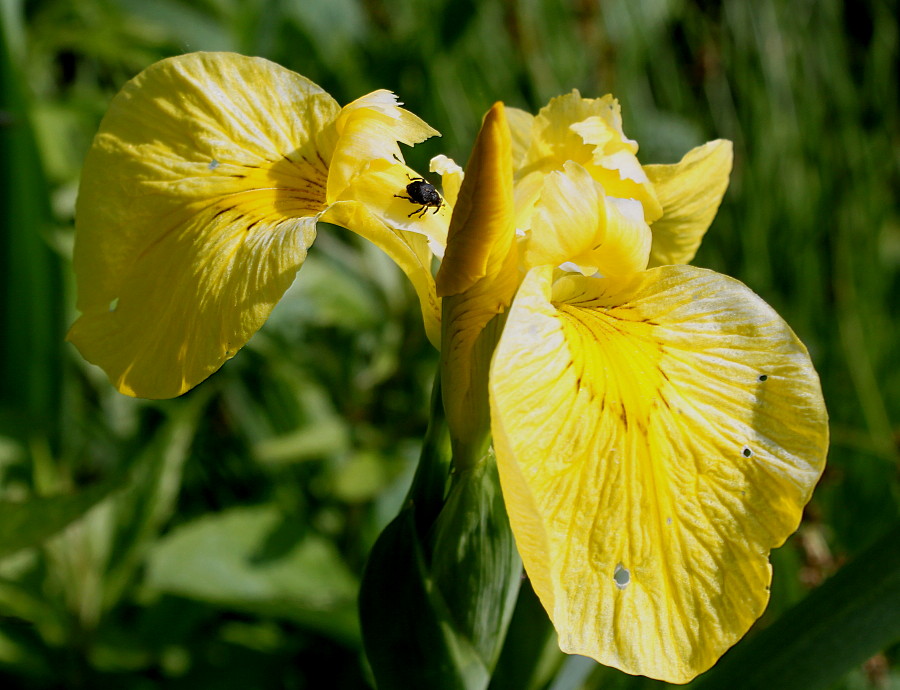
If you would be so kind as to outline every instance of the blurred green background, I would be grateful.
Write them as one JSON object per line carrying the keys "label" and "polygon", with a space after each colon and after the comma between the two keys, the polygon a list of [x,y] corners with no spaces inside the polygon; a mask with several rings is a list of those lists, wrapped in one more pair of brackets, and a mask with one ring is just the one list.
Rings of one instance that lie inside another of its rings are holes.
{"label": "blurred green background", "polygon": [[[159,58],[196,50],[228,50],[267,57],[315,80],[343,104],[377,88],[387,88],[444,135],[411,151],[412,166],[426,172],[429,157],[444,152],[463,164],[483,113],[496,99],[534,112],[551,97],[578,87],[586,97],[612,92],[622,101],[626,133],[640,142],[642,162],[673,162],[694,145],[719,136],[735,141],[735,167],[729,192],[695,263],[740,278],[777,309],[807,344],[822,379],[834,436],[828,466],[797,534],[775,553],[772,601],[758,628],[765,628],[890,528],[900,516],[900,254],[897,3],[889,0],[754,0],[443,0],[417,3],[389,0],[0,0],[2,33],[0,324],[0,685],[5,688],[368,688],[354,601],[366,555],[408,487],[425,427],[436,355],[423,336],[415,298],[401,274],[379,251],[340,231],[322,231],[298,280],[262,331],[211,379],[178,400],[151,402],[122,397],[62,339],[75,314],[71,264],[74,204],[81,162],[109,100],[125,81]],[[549,655],[548,672],[535,689],[648,687],[653,684],[579,660]],[[835,683],[838,688],[900,688],[900,651],[895,643]]]}

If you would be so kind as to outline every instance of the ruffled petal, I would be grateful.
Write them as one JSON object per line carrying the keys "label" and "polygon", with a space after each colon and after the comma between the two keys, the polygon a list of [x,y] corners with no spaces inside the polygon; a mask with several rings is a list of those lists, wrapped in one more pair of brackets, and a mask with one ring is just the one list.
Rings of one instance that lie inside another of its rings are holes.
{"label": "ruffled petal", "polygon": [[439,133],[415,115],[401,107],[395,95],[387,90],[378,90],[354,101],[342,109],[335,126],[339,138],[330,167],[328,183],[328,203],[336,201],[357,176],[371,169],[373,161],[382,161],[387,164],[403,163],[403,159],[398,142],[411,146]]}
{"label": "ruffled petal", "polygon": [[157,62],[128,83],[114,99],[86,159],[77,206],[74,263],[81,316],[67,336],[88,360],[101,366],[121,393],[161,399],[181,394],[214,372],[256,332],[291,282],[315,236],[315,217],[324,207],[328,163],[334,142],[333,125],[340,108],[330,96],[305,78],[266,60],[224,53],[195,53]]}
{"label": "ruffled petal", "polygon": [[653,239],[649,266],[689,263],[694,257],[704,235],[714,218],[727,188],[733,160],[732,143],[726,140],[716,140],[694,149],[687,153],[679,163],[671,165],[646,165],[644,169],[653,185],[663,209],[663,216],[652,224]]}
{"label": "ruffled petal", "polygon": [[540,187],[539,176],[562,169],[564,162],[571,161],[582,165],[603,188],[607,196],[625,199],[635,199],[641,203],[645,221],[649,224],[661,216],[662,208],[648,179],[637,158],[637,143],[625,136],[622,125],[621,110],[618,101],[609,95],[596,99],[583,98],[576,89],[571,92],[553,99],[533,119],[527,151],[516,168],[517,227],[525,229],[529,228],[530,206],[535,200]]}
{"label": "ruffled petal", "polygon": [[569,276],[553,285],[550,268],[532,269],[516,296],[492,364],[490,390],[493,435],[505,500],[525,569],[557,629],[561,648],[631,672],[682,684],[703,671],[744,634],[766,606],[771,573],[767,555],[795,529],[824,464],[827,445],[826,414],[817,377],[805,349],[778,315],[740,282],[712,272],[687,266],[668,266],[643,272],[622,280]]}

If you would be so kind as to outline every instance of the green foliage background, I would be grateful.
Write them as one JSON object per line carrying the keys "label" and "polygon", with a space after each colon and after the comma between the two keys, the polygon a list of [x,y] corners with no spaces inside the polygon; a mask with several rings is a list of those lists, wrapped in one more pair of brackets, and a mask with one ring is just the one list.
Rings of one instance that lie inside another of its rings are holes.
{"label": "green foliage background", "polygon": [[[0,683],[11,688],[368,688],[354,605],[360,574],[375,537],[400,506],[424,433],[436,356],[424,338],[413,293],[385,256],[340,230],[323,230],[295,285],[262,331],[214,377],[178,400],[151,402],[123,398],[62,339],[75,314],[70,258],[79,166],[109,100],[125,81],[158,58],[196,50],[229,50],[268,57],[317,81],[343,104],[376,88],[388,88],[445,136],[416,148],[409,158],[423,172],[430,157],[444,152],[463,164],[484,111],[496,100],[534,111],[553,96],[577,87],[587,97],[613,92],[623,104],[626,132],[641,143],[642,162],[673,162],[690,147],[719,136],[735,141],[735,169],[725,202],[695,262],[739,278],[777,308],[807,344],[822,378],[834,435],[829,464],[798,533],[775,554],[772,600],[758,630],[791,616],[790,609],[900,519],[900,250],[897,4],[889,0],[723,0],[444,0],[416,3],[392,0],[0,0],[2,39],[0,325]],[[657,685],[554,652],[544,649],[542,672],[527,681],[497,680],[496,688],[624,688]],[[880,654],[828,681],[838,688],[900,688],[900,656],[895,635]],[[540,615],[523,604],[500,669],[510,674],[527,648],[529,615],[541,629]],[[877,591],[884,607],[900,616],[896,578]],[[863,569],[857,590],[871,585]]]}

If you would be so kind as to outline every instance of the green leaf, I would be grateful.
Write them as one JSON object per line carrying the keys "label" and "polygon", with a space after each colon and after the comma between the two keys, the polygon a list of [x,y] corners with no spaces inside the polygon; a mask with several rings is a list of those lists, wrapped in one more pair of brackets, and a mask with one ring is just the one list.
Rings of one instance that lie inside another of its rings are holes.
{"label": "green leaf", "polygon": [[366,654],[373,671],[379,690],[407,690],[411,688],[427,688],[435,690],[475,690],[486,687],[490,676],[479,656],[466,639],[455,634],[455,624],[440,595],[433,586],[417,534],[413,504],[409,504],[384,530],[372,550],[366,568],[360,593],[360,615]]}
{"label": "green leaf", "polygon": [[547,614],[529,582],[525,581],[521,585],[515,608],[501,654],[488,690],[539,690],[548,686],[567,657],[559,648],[557,635]]}
{"label": "green leaf", "polygon": [[143,563],[143,558],[151,542],[156,539],[160,530],[175,510],[181,485],[183,467],[194,439],[198,419],[213,391],[210,387],[191,393],[177,402],[167,405],[168,419],[142,451],[129,473],[128,488],[115,497],[109,516],[112,540],[103,589],[104,601],[108,607],[116,604],[133,581],[134,574]]}
{"label": "green leaf", "polygon": [[487,669],[492,672],[497,661],[515,605],[521,581],[522,565],[509,524],[492,449],[480,463],[457,474],[446,503],[436,523],[431,572],[432,577],[453,616],[458,634],[465,636],[478,652]]}
{"label": "green leaf", "polygon": [[801,688],[808,690],[827,688],[857,665],[900,639],[900,524],[896,524],[890,532],[794,607],[782,615],[773,625],[735,647],[695,687],[702,690],[714,690],[720,688],[766,688],[770,690]]}
{"label": "green leaf", "polygon": [[304,527],[286,519],[273,505],[234,508],[200,518],[178,528],[155,545],[148,557],[146,583],[150,592],[171,594],[203,601],[236,610],[289,619],[351,643],[358,639],[355,609],[357,582],[342,560],[332,543],[312,534],[304,534]]}
{"label": "green leaf", "polygon": [[29,105],[25,97],[22,76],[6,42],[14,35],[11,17],[6,17],[0,32],[0,165],[3,183],[0,187],[0,203],[4,216],[0,231],[0,328],[0,412],[8,412],[18,428],[33,434],[54,428],[60,400],[62,331],[62,291],[59,262],[44,240],[52,222],[46,182],[34,136]]}
{"label": "green leaf", "polygon": [[117,477],[111,480],[95,485],[76,494],[36,498],[23,502],[0,502],[0,559],[22,549],[38,545],[80,517],[122,485],[123,477]]}

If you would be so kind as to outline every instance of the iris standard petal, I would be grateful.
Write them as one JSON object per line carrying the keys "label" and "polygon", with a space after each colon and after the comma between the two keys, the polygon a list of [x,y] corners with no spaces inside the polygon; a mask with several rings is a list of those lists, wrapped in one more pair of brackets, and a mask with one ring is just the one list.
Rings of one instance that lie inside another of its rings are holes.
{"label": "iris standard petal", "polygon": [[67,336],[88,360],[101,366],[122,393],[153,398],[176,397],[218,369],[259,328],[291,282],[315,236],[314,216],[324,208],[327,168],[338,104],[314,83],[267,60],[223,53],[195,53],[157,62],[128,83],[114,99],[86,158],[77,205],[74,262],[81,316]]}
{"label": "iris standard petal", "polygon": [[704,235],[716,214],[728,185],[733,159],[732,142],[725,140],[716,140],[695,148],[688,152],[679,163],[671,165],[646,165],[644,169],[653,185],[663,209],[663,216],[652,224],[653,239],[649,266],[689,263],[694,257]]}
{"label": "iris standard petal", "polygon": [[544,184],[531,221],[531,230],[525,242],[525,266],[573,264],[586,276],[599,272],[608,276],[621,276],[645,269],[650,249],[651,235],[649,226],[645,223],[641,204],[633,199],[619,199],[606,196],[602,187],[584,167],[567,160],[561,172],[553,172],[544,177]]}
{"label": "iris standard petal", "polygon": [[806,351],[782,319],[742,283],[713,272],[687,266],[665,266],[620,279],[564,278],[553,286],[550,268],[532,269],[517,294],[493,360],[490,377],[492,427],[503,492],[525,569],[558,631],[561,648],[627,671],[682,684],[705,670],[747,631],[766,606],[771,573],[767,555],[798,526],[802,510],[823,468],[827,445],[827,422],[818,379]]}

